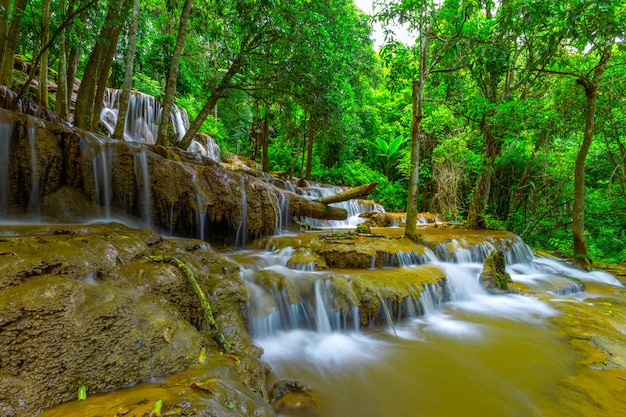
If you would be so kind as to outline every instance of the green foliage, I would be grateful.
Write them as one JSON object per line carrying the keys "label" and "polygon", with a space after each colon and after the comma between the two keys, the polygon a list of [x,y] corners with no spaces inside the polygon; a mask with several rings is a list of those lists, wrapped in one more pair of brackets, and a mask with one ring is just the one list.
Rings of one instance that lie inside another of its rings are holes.
{"label": "green foliage", "polygon": [[391,169],[403,155],[401,151],[403,146],[407,141],[407,139],[401,135],[397,136],[392,132],[387,140],[380,138],[376,138],[375,141],[370,143],[374,148],[377,156],[382,158],[382,164],[384,173],[391,181]]}
{"label": "green foliage", "polygon": [[164,94],[164,91],[159,82],[152,79],[144,73],[140,72],[135,72],[133,76],[132,85],[133,89],[158,98]]}
{"label": "green foliage", "polygon": [[159,399],[155,404],[153,407],[151,411],[151,415],[158,417],[161,416],[161,412],[163,403],[161,399]]}
{"label": "green foliage", "polygon": [[86,400],[87,394],[86,386],[82,384],[78,387],[77,398],[79,401]]}

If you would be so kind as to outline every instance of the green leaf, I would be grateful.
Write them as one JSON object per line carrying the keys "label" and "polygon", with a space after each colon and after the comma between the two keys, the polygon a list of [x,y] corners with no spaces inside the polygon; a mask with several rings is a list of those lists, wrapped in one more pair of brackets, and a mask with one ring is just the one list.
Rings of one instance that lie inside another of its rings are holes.
{"label": "green leaf", "polygon": [[230,402],[226,404],[227,408],[232,409],[234,409],[234,404]]}
{"label": "green leaf", "polygon": [[152,414],[156,416],[160,416],[161,414],[162,405],[162,401],[160,398],[155,404],[152,410],[151,411]]}
{"label": "green leaf", "polygon": [[77,394],[78,400],[86,400],[87,395],[86,386],[81,384],[78,389],[78,393]]}

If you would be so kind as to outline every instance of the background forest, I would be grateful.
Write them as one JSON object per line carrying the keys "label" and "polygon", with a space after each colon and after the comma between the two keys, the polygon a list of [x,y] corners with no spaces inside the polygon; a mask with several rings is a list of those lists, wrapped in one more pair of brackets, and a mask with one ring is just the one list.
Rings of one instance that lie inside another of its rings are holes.
{"label": "background forest", "polygon": [[[279,171],[323,183],[357,185],[376,181],[380,183],[373,198],[389,211],[406,211],[410,182],[417,183],[416,210],[438,213],[442,219],[467,223],[471,227],[505,228],[516,233],[537,249],[604,263],[618,263],[626,260],[626,100],[626,66],[623,35],[626,30],[626,1],[544,0],[415,0],[375,1],[375,15],[366,15],[350,0],[106,0],[0,0],[0,83],[49,108],[81,128],[96,131],[105,87],[137,90],[158,97],[166,110],[174,105],[186,109],[192,125],[183,139],[175,138],[166,122],[161,124],[157,143],[186,148],[197,131],[217,139],[223,153],[237,153],[259,162],[265,171]],[[415,37],[415,43],[402,43],[394,37],[393,28],[402,23]],[[370,37],[374,21],[385,29],[384,45],[376,48]],[[72,100],[74,77],[83,80]]]}

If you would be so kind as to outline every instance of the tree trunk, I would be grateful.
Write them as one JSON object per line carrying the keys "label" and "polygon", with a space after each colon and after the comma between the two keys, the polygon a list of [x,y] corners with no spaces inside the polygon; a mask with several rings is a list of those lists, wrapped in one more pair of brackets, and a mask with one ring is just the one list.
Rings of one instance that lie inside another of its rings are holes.
{"label": "tree trunk", "polygon": [[[48,49],[46,49],[41,56],[39,75],[39,103],[46,108],[49,108],[48,91]],[[41,47],[43,48],[48,43],[50,34],[50,0],[42,0],[42,32]],[[33,62],[33,66],[38,63]]]}
{"label": "tree trunk", "polygon": [[[9,15],[8,10],[10,9],[10,5],[11,1],[9,0],[0,0],[0,10],[3,10],[0,13],[0,45],[5,45],[7,38],[9,26]],[[4,49],[0,54],[0,62],[2,61],[4,53]]]}
{"label": "tree trunk", "polygon": [[[69,42],[68,45],[68,54],[67,63],[68,67],[67,74],[67,82],[68,88],[67,93],[68,107],[71,108],[73,94],[74,92],[74,87],[75,77],[80,56],[80,48],[76,46],[69,48]],[[82,24],[86,23],[87,14],[84,10],[80,15],[79,19]],[[70,0],[68,7],[68,14],[73,11],[75,0]]]}
{"label": "tree trunk", "polygon": [[120,100],[116,126],[113,134],[113,138],[122,140],[124,137],[126,119],[132,84],[132,80],[134,61],[136,46],[136,35],[138,24],[138,17],[140,4],[140,0],[133,0],[133,6],[130,26],[129,31],[128,49],[126,59],[126,64],[124,77],[122,94]]}
{"label": "tree trunk", "polygon": [[225,90],[228,89],[231,79],[239,72],[243,64],[243,52],[240,52],[231,64],[229,70],[225,73],[217,87],[211,91],[209,98],[202,109],[192,123],[182,139],[177,145],[184,150],[188,148],[193,139],[208,116],[217,104]]}
{"label": "tree trunk", "polygon": [[[172,110],[176,93],[176,86],[179,69],[180,58],[185,42],[187,24],[192,8],[193,0],[186,0],[184,4],[179,23],[177,39],[172,56],[166,87],[166,92],[162,106],[161,119],[159,127],[159,131],[156,143],[166,147],[169,134],[170,115]],[[203,120],[208,117],[208,113]],[[212,106],[209,113],[213,108]]]}
{"label": "tree trunk", "polygon": [[107,15],[99,36],[89,58],[81,83],[76,101],[75,116],[75,125],[82,129],[89,130],[93,130],[93,126],[97,124],[97,119],[99,115],[94,114],[95,103],[101,71],[103,67],[107,52],[109,40],[111,39],[114,25],[121,7],[121,0],[111,0],[107,11]]}
{"label": "tree trunk", "polygon": [[307,199],[294,193],[287,193],[289,200],[289,212],[291,216],[300,217],[308,217],[326,220],[347,220],[347,210],[337,207],[329,206],[316,201]]}
{"label": "tree trunk", "polygon": [[309,124],[308,141],[307,148],[306,171],[306,177],[305,175],[306,180],[311,180],[312,162],[313,146],[316,133],[316,122],[312,117]]}
{"label": "tree trunk", "polygon": [[91,131],[96,131],[98,127],[103,106],[103,100],[116,50],[119,39],[126,17],[122,15],[121,11],[125,10],[129,0],[118,0],[120,9],[114,21],[113,20],[109,39],[104,56],[104,61],[100,70],[94,103],[94,108],[93,112],[94,116],[94,120]]}
{"label": "tree trunk", "polygon": [[341,202],[350,200],[355,199],[360,199],[365,198],[369,195],[374,192],[378,184],[379,183],[375,182],[348,189],[348,190],[329,196],[316,199],[314,201],[324,204],[328,204]]}
{"label": "tree trunk", "polygon": [[419,188],[419,171],[421,128],[421,123],[423,115],[424,85],[427,77],[428,65],[428,53],[430,33],[430,24],[422,28],[420,40],[420,50],[419,79],[412,81],[412,116],[411,139],[411,172],[409,181],[409,185],[406,214],[407,213],[405,229],[405,234],[409,239],[417,239],[417,228],[416,224],[417,220]]}
{"label": "tree trunk", "polygon": [[69,112],[68,91],[71,87],[68,88],[67,75],[67,47],[66,32],[65,30],[60,34],[59,51],[59,58],[57,82],[57,88],[55,106],[56,113],[64,120],[69,121]]}
{"label": "tree trunk", "polygon": [[14,55],[18,40],[21,23],[21,16],[24,11],[27,1],[28,0],[15,0],[11,16],[11,22],[5,37],[0,65],[0,84],[4,84],[10,87],[12,86],[12,79],[14,60]]}
{"label": "tree trunk", "polygon": [[574,256],[575,260],[580,267],[587,270],[591,269],[591,260],[589,257],[584,231],[585,176],[585,161],[593,139],[596,107],[598,92],[598,87],[612,53],[612,44],[604,50],[599,63],[594,71],[593,80],[578,80],[584,84],[587,103],[585,114],[585,127],[583,140],[579,149],[575,163],[574,178],[574,196],[572,218],[572,227]]}
{"label": "tree trunk", "polygon": [[485,227],[483,212],[488,201],[493,173],[496,159],[499,156],[502,145],[502,140],[497,132],[493,132],[491,127],[485,125],[485,121],[481,127],[485,143],[485,149],[481,163],[481,167],[472,196],[466,223],[466,227],[470,229],[481,229]]}
{"label": "tree trunk", "polygon": [[265,112],[262,131],[262,172],[269,172],[269,125],[268,114],[270,108],[266,107]]}

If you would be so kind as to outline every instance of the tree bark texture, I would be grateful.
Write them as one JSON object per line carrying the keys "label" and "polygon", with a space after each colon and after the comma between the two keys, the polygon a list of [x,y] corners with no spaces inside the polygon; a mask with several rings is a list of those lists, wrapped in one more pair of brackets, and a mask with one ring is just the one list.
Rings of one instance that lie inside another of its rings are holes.
{"label": "tree bark texture", "polygon": [[417,221],[419,186],[419,171],[421,128],[421,124],[423,117],[424,86],[426,81],[428,68],[428,51],[431,26],[428,24],[422,28],[420,40],[420,55],[419,78],[412,81],[412,116],[411,139],[411,170],[406,211],[407,213],[405,231],[406,236],[413,240],[417,237]]}
{"label": "tree bark texture", "polygon": [[[112,0],[109,4],[105,21],[98,38],[93,48],[86,66],[76,101],[75,116],[75,125],[82,129],[93,131],[99,117],[99,115],[94,114],[96,95],[98,88],[98,84],[107,55],[108,45],[112,37],[115,23],[118,18],[122,4],[122,0]],[[101,96],[98,100],[102,100]]]}
{"label": "tree bark texture", "polygon": [[177,39],[172,56],[166,87],[166,91],[162,106],[161,119],[159,127],[159,131],[156,143],[166,147],[169,134],[170,116],[173,106],[176,93],[176,86],[178,75],[181,56],[185,41],[187,26],[192,7],[193,0],[186,0],[183,7],[180,18]]}
{"label": "tree bark texture", "polygon": [[[48,92],[48,49],[45,49],[41,57],[39,75],[39,104],[47,108],[49,107]],[[43,16],[42,21],[42,29],[41,48],[44,48],[48,43],[50,35],[50,0],[42,0],[42,12]],[[33,66],[38,63],[33,62]],[[35,56],[38,54],[32,54]]]}
{"label": "tree bark texture", "polygon": [[345,191],[335,194],[331,196],[319,198],[313,201],[324,204],[329,204],[341,202],[350,200],[355,199],[359,199],[366,198],[370,194],[374,192],[378,184],[378,181],[373,183],[365,184],[357,187],[351,188]]}
{"label": "tree bark texture", "polygon": [[584,235],[585,173],[585,161],[593,139],[595,124],[595,116],[599,84],[606,69],[607,64],[611,57],[612,51],[612,44],[604,50],[599,62],[594,71],[593,79],[583,80],[579,80],[584,85],[587,102],[585,113],[585,127],[583,140],[579,149],[575,163],[574,176],[574,196],[572,218],[572,225],[574,257],[579,266],[588,270],[591,268],[591,260],[588,253],[588,249]]}
{"label": "tree bark texture", "polygon": [[7,28],[3,50],[0,65],[0,84],[4,84],[10,87],[12,86],[12,76],[14,61],[14,55],[17,44],[21,23],[21,16],[26,6],[27,0],[15,0],[11,16],[10,23]]}
{"label": "tree bark texture", "polygon": [[140,4],[140,0],[133,0],[133,6],[129,31],[128,49],[126,59],[126,64],[122,92],[120,100],[119,108],[116,126],[113,134],[113,138],[122,140],[124,137],[124,133],[126,121],[126,117],[129,103],[132,84],[132,80],[134,61],[136,46],[136,35],[138,24],[138,17]]}

